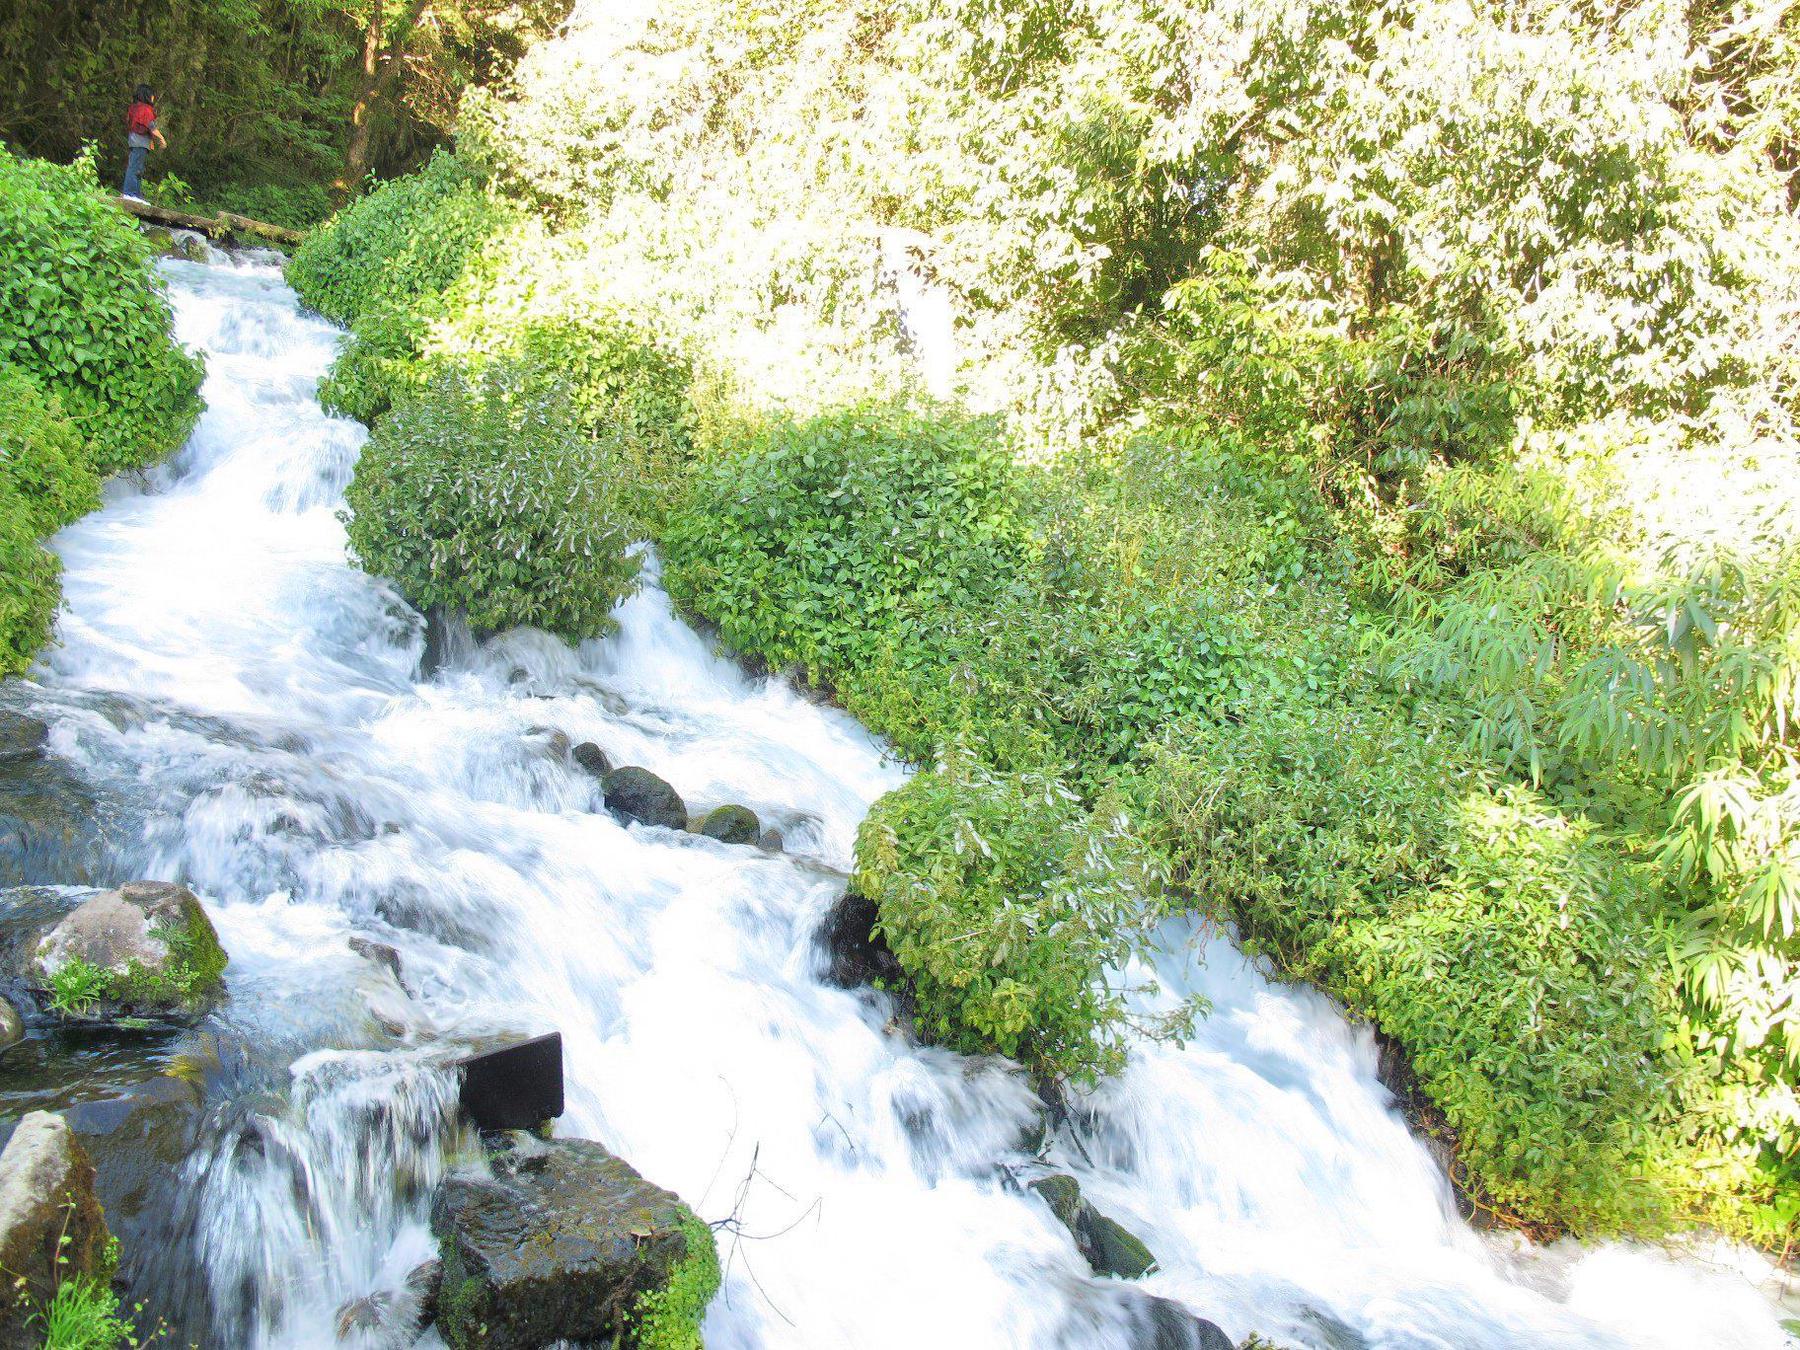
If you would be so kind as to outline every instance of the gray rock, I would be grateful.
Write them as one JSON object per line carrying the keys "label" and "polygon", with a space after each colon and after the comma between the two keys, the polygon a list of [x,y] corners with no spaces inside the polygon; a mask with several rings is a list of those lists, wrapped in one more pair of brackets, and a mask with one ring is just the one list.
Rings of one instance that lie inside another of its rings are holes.
{"label": "gray rock", "polygon": [[22,1019],[10,1000],[0,996],[0,1051],[9,1048],[23,1039],[24,1033]]}
{"label": "gray rock", "polygon": [[220,993],[227,958],[198,899],[186,887],[162,882],[134,882],[92,895],[52,928],[32,952],[29,972],[52,989],[52,1011],[71,1021],[110,1022],[133,1016],[191,1018],[211,1007]]}
{"label": "gray rock", "polygon": [[30,1323],[35,1310],[47,1306],[61,1280],[77,1274],[106,1280],[110,1234],[94,1190],[94,1170],[73,1131],[61,1117],[45,1112],[31,1112],[20,1121],[0,1158],[0,1266],[9,1276],[4,1290],[0,1290],[0,1349],[37,1348],[44,1343],[43,1326]]}
{"label": "gray rock", "polygon": [[761,837],[760,821],[753,811],[740,805],[728,804],[717,808],[708,813],[701,824],[700,833],[710,838],[730,844],[747,845],[757,844]]}
{"label": "gray rock", "polygon": [[624,1331],[639,1296],[665,1286],[684,1261],[708,1259],[712,1253],[690,1253],[684,1222],[691,1214],[675,1195],[653,1185],[597,1143],[583,1140],[538,1141],[523,1135],[515,1148],[494,1158],[491,1175],[458,1174],[445,1181],[434,1199],[431,1220],[443,1261],[437,1328],[453,1350],[479,1345],[486,1350],[533,1350],[563,1339],[612,1345]]}
{"label": "gray rock", "polygon": [[49,730],[48,725],[40,719],[26,714],[0,709],[0,763],[20,762],[42,757],[47,742]]}
{"label": "gray rock", "polygon": [[351,951],[369,961],[388,970],[403,987],[401,956],[392,945],[357,936],[351,936],[347,944]]}
{"label": "gray rock", "polygon": [[1133,1279],[1147,1274],[1156,1267],[1155,1258],[1143,1243],[1115,1221],[1099,1213],[1082,1195],[1075,1179],[1064,1174],[1055,1174],[1029,1183],[1030,1188],[1038,1193],[1074,1238],[1078,1249],[1096,1274]]}
{"label": "gray rock", "polygon": [[1135,1319],[1133,1350],[1236,1350],[1236,1346],[1228,1334],[1215,1324],[1194,1314],[1177,1301],[1161,1297],[1145,1296]]}
{"label": "gray rock", "polygon": [[682,830],[686,828],[688,817],[685,803],[672,786],[649,770],[639,767],[629,766],[611,770],[603,779],[604,802],[608,809],[624,819],[669,829]]}
{"label": "gray rock", "polygon": [[592,742],[584,742],[575,746],[571,754],[576,763],[591,775],[603,779],[611,772],[613,767],[609,758],[599,746]]}
{"label": "gray rock", "polygon": [[130,1228],[138,1221],[168,1214],[172,1189],[179,1184],[180,1171],[197,1144],[204,1105],[204,1087],[186,1078],[164,1074],[132,1087],[118,1096],[82,1102],[68,1108],[64,1114],[91,1159],[97,1175],[96,1193],[115,1222]]}

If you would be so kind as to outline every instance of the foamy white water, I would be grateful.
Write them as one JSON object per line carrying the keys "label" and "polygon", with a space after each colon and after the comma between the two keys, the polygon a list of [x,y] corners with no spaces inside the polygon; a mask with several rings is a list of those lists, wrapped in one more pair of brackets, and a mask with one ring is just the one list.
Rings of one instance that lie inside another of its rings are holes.
{"label": "foamy white water", "polygon": [[[856,723],[773,680],[748,678],[675,617],[654,581],[620,608],[617,636],[573,647],[533,631],[505,635],[427,682],[417,679],[422,625],[389,587],[347,565],[337,511],[365,431],[321,412],[313,395],[339,334],[302,311],[270,263],[167,264],[181,339],[208,353],[207,413],[188,446],[146,489],[116,487],[105,509],[58,536],[69,608],[38,676],[55,748],[136,812],[126,852],[135,873],[186,881],[206,897],[232,959],[200,1147],[186,1166],[182,1204],[138,1242],[185,1243],[194,1260],[139,1267],[159,1298],[208,1321],[220,1345],[329,1346],[343,1305],[398,1307],[404,1274],[430,1252],[428,1194],[459,1142],[441,1054],[503,1033],[563,1031],[570,1103],[559,1133],[597,1138],[730,1230],[719,1235],[728,1278],[705,1327],[710,1347],[1159,1347],[1139,1291],[1178,1300],[1231,1332],[1316,1347],[1775,1347],[1787,1344],[1755,1259],[1722,1251],[1715,1262],[1619,1247],[1513,1252],[1459,1222],[1446,1184],[1376,1082],[1374,1044],[1319,995],[1269,984],[1221,938],[1171,924],[1158,967],[1167,999],[1200,990],[1215,1007],[1187,1047],[1147,1046],[1035,1157],[1039,1102],[1014,1066],[911,1044],[882,996],[825,986],[814,931],[842,886],[858,821],[904,774]],[[740,801],[787,835],[783,856],[617,823],[601,810],[596,784],[558,750],[556,732],[666,776],[696,809]],[[1136,1285],[1092,1279],[1068,1236],[1021,1183],[1050,1169],[1073,1171],[1094,1203],[1145,1238],[1162,1270]],[[345,946],[356,934],[400,951],[406,988]]]}

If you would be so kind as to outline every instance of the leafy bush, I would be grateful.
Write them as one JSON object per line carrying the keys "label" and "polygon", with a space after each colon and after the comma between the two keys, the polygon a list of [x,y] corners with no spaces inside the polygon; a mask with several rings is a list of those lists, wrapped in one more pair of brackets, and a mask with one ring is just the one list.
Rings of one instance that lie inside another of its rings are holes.
{"label": "leafy bush", "polygon": [[671,594],[716,621],[726,641],[776,664],[798,663],[816,678],[833,678],[860,665],[884,626],[905,609],[972,605],[993,594],[1020,565],[1025,539],[1016,510],[1014,469],[991,424],[875,405],[831,414],[803,423],[776,422],[731,444],[699,473],[686,506],[663,537]]}
{"label": "leafy bush", "polygon": [[333,321],[350,323],[378,305],[399,311],[450,287],[507,215],[489,198],[478,175],[450,154],[439,152],[421,172],[384,183],[309,235],[288,266],[288,280],[308,306]]}
{"label": "leafy bush", "polygon": [[565,391],[540,370],[496,360],[477,371],[452,363],[440,369],[419,394],[402,403],[378,424],[360,458],[347,495],[349,544],[362,567],[392,580],[413,605],[461,610],[475,627],[495,630],[529,623],[575,640],[607,632],[611,607],[634,590],[640,563],[626,552],[629,537],[621,522],[621,482],[617,460],[579,438]]}
{"label": "leafy bush", "polygon": [[1667,1199],[1646,1177],[1642,1135],[1665,1087],[1657,1062],[1661,1008],[1655,898],[1605,848],[1593,829],[1519,790],[1490,794],[1442,741],[1366,698],[1312,706],[1285,704],[1262,708],[1243,722],[1194,729],[1141,773],[1138,801],[1184,886],[1241,919],[1248,937],[1279,957],[1283,966],[1364,1010],[1409,1049],[1419,1079],[1458,1132],[1462,1162],[1493,1197],[1510,1208],[1593,1229],[1642,1226]]}
{"label": "leafy bush", "polygon": [[48,534],[99,506],[99,480],[89,461],[90,448],[62,412],[60,402],[13,365],[0,360],[0,407],[6,410],[6,419],[0,423],[0,494],[17,497],[20,517],[33,533]]}
{"label": "leafy bush", "polygon": [[366,310],[352,323],[349,334],[318,390],[323,408],[369,424],[386,413],[396,400],[417,389],[421,381],[420,351],[425,325],[412,311],[379,305]]}
{"label": "leafy bush", "polygon": [[1031,772],[997,776],[959,752],[879,800],[858,833],[854,887],[878,906],[879,928],[912,982],[918,1024],[930,1038],[968,1052],[996,1052],[1016,1058],[1036,1075],[1085,1081],[1122,1067],[1129,1024],[1119,968],[1143,949],[1161,912],[1161,876],[1121,815],[1106,807],[1090,814],[1075,793],[1051,775]]}
{"label": "leafy bush", "polygon": [[59,599],[60,561],[39,543],[36,522],[14,493],[0,492],[0,675],[20,674],[29,666],[35,653],[50,640],[54,615]]}
{"label": "leafy bush", "polygon": [[0,357],[58,396],[67,415],[81,427],[90,445],[94,470],[101,474],[149,464],[180,445],[199,414],[202,363],[175,344],[170,335],[171,316],[152,266],[150,251],[132,222],[101,195],[85,162],[60,167],[0,153]]}

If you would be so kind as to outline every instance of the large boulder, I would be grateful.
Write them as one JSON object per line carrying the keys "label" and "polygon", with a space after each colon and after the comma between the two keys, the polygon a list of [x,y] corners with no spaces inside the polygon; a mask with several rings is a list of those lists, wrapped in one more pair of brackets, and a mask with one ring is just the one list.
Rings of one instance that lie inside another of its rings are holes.
{"label": "large boulder", "polygon": [[1031,1189],[1039,1194],[1074,1238],[1078,1249],[1096,1274],[1132,1279],[1148,1274],[1156,1265],[1155,1258],[1141,1241],[1115,1221],[1099,1213],[1082,1195],[1076,1179],[1064,1174],[1055,1174],[1029,1183]]}
{"label": "large boulder", "polygon": [[30,972],[48,989],[49,1010],[71,1022],[104,1023],[136,1018],[190,1020],[211,1007],[221,993],[227,957],[198,899],[186,887],[162,882],[139,881],[91,895],[40,939],[31,957]]}
{"label": "large boulder", "polygon": [[660,777],[641,767],[627,766],[608,772],[602,781],[605,805],[610,811],[624,819],[675,830],[686,829],[688,818],[685,803],[673,787]]}
{"label": "large boulder", "polygon": [[1135,1333],[1131,1350],[1238,1350],[1230,1336],[1214,1323],[1192,1313],[1175,1300],[1159,1297],[1145,1297],[1137,1311]]}
{"label": "large boulder", "polygon": [[82,1275],[103,1281],[111,1276],[112,1246],[104,1215],[94,1193],[94,1170],[73,1131],[61,1117],[45,1112],[31,1112],[21,1120],[0,1156],[0,1267],[8,1276],[0,1297],[0,1350],[35,1350],[44,1343],[44,1328],[32,1320],[49,1304],[59,1283]]}
{"label": "large boulder", "polygon": [[520,1134],[511,1149],[492,1158],[490,1174],[458,1174],[445,1181],[435,1197],[431,1217],[444,1265],[436,1312],[440,1333],[453,1350],[535,1350],[561,1340],[623,1346],[699,1345],[697,1325],[720,1277],[711,1233],[676,1196],[645,1181],[634,1169],[596,1143],[583,1140],[540,1140]]}
{"label": "large boulder", "polygon": [[708,812],[701,823],[699,831],[702,835],[724,843],[740,845],[756,845],[762,837],[761,824],[755,812],[741,805],[727,804]]}

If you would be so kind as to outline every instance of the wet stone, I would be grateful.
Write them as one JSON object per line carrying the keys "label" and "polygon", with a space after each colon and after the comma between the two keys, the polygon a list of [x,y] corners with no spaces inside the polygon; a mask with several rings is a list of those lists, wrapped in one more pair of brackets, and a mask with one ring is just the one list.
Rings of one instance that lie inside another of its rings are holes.
{"label": "wet stone", "polygon": [[456,1063],[461,1079],[459,1106],[479,1129],[493,1131],[531,1129],[564,1113],[563,1043],[560,1032],[553,1032],[521,1042],[464,1058]]}
{"label": "wet stone", "polygon": [[351,951],[374,964],[386,968],[403,987],[401,956],[392,945],[353,935],[347,944]]}
{"label": "wet stone", "polygon": [[1155,1258],[1144,1244],[1120,1224],[1097,1211],[1082,1195],[1076,1179],[1064,1174],[1056,1174],[1030,1182],[1029,1187],[1043,1198],[1055,1216],[1072,1233],[1078,1249],[1096,1274],[1135,1279],[1151,1272],[1156,1266]]}
{"label": "wet stone", "polygon": [[819,931],[819,939],[827,954],[826,980],[841,988],[878,985],[892,989],[904,988],[904,970],[883,937],[872,931],[879,917],[876,903],[853,891],[847,891],[832,907]]}
{"label": "wet stone", "polygon": [[740,805],[728,804],[717,808],[708,813],[701,824],[699,833],[720,842],[737,845],[756,845],[762,836],[760,822],[754,811]]}
{"label": "wet stone", "polygon": [[45,722],[36,717],[0,708],[0,763],[14,763],[38,758],[43,755],[48,738],[49,728]]}
{"label": "wet stone", "polygon": [[9,1048],[23,1039],[24,1031],[23,1023],[19,1013],[10,1000],[0,996],[0,1051]]}
{"label": "wet stone", "polygon": [[608,810],[626,820],[673,830],[685,830],[689,819],[685,804],[672,785],[648,770],[634,765],[613,770],[603,778],[604,801]]}
{"label": "wet stone", "polygon": [[75,1134],[60,1116],[36,1110],[23,1117],[0,1156],[0,1264],[9,1278],[0,1295],[0,1348],[37,1347],[44,1343],[43,1328],[35,1322],[35,1308],[47,1307],[61,1281],[73,1275],[104,1276],[110,1235],[94,1189],[94,1169]]}
{"label": "wet stone", "polygon": [[575,746],[571,754],[576,763],[588,773],[602,779],[611,772],[613,767],[607,755],[598,745],[592,742],[584,742]]}
{"label": "wet stone", "polygon": [[[209,1009],[221,993],[226,957],[200,902],[186,886],[141,880],[90,895],[42,938],[31,955],[29,973],[50,987],[61,1004],[53,1009],[68,1022],[122,1024],[143,1016],[189,1019]],[[89,979],[72,983],[84,971]]]}
{"label": "wet stone", "polygon": [[688,1212],[674,1194],[653,1185],[597,1143],[583,1140],[539,1141],[524,1135],[513,1149],[493,1158],[491,1175],[459,1174],[445,1181],[435,1197],[430,1221],[443,1258],[437,1325],[452,1350],[479,1345],[486,1350],[533,1350],[563,1340],[610,1345],[626,1330],[628,1315],[642,1294],[664,1287],[689,1252],[681,1225]]}

